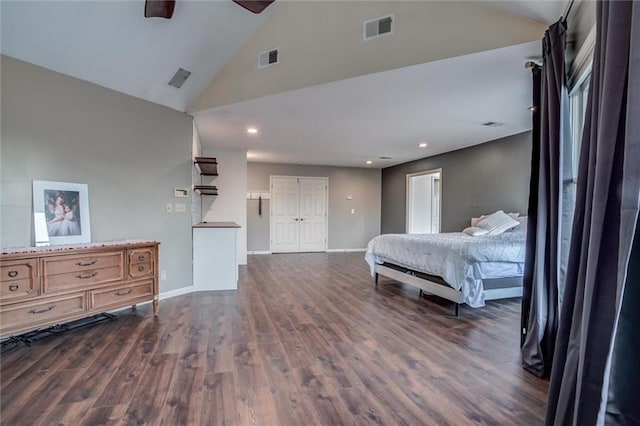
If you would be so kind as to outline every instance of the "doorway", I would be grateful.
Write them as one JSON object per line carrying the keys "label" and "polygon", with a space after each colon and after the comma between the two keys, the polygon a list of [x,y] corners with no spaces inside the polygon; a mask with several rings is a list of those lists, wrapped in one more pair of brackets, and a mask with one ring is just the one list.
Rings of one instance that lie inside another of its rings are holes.
{"label": "doorway", "polygon": [[442,185],[441,181],[442,169],[437,169],[407,175],[407,203],[406,232],[412,234],[431,234],[440,232],[441,210],[441,199]]}
{"label": "doorway", "polygon": [[316,252],[327,251],[327,223],[328,177],[308,177],[270,176],[271,195],[270,230],[270,252],[275,253],[304,252]]}

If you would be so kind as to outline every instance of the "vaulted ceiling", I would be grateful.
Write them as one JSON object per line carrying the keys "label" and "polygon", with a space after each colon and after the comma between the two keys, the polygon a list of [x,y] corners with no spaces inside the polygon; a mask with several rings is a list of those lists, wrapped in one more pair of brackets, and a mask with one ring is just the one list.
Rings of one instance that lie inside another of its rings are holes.
{"label": "vaulted ceiling", "polygon": [[[394,163],[482,142],[528,129],[528,77],[521,66],[527,57],[539,55],[539,41],[546,26],[560,16],[567,1],[451,1],[277,1],[259,16],[250,13],[228,0],[201,1],[178,0],[173,20],[143,18],[144,1],[1,1],[1,53],[181,111],[193,113],[204,146],[217,149],[246,150],[258,161],[268,161],[361,166],[364,159],[389,155]],[[362,38],[362,20],[393,13],[396,26],[394,35],[364,42]],[[257,52],[279,47],[282,63],[262,70],[257,70]],[[179,67],[193,73],[180,90],[166,84]],[[502,126],[488,129],[478,126],[482,120],[503,122]],[[416,150],[414,145],[423,140],[429,142],[433,151]],[[249,125],[259,126],[259,133],[248,139],[245,128]],[[374,163],[374,168],[389,165],[390,161]]]}
{"label": "vaulted ceiling", "polygon": [[[144,0],[106,1],[101,0],[63,1],[23,1],[1,0],[1,45],[3,54],[149,101],[184,111],[196,100],[229,60],[267,18],[271,12],[270,7],[261,15],[254,15],[231,1],[202,1],[178,0],[172,20],[144,18]],[[167,84],[179,67],[191,71],[192,74],[180,90]]]}

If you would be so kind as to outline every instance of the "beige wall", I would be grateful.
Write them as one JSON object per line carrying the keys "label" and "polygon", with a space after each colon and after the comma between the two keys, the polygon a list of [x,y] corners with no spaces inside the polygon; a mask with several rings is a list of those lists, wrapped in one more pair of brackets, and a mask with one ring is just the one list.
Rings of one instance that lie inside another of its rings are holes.
{"label": "beige wall", "polygon": [[[539,40],[543,36],[546,26],[481,6],[473,2],[449,1],[285,1],[276,3],[271,16],[232,58],[190,110],[200,111],[249,99],[372,73]],[[376,38],[365,42],[362,33],[362,22],[390,14],[394,13],[395,31],[393,35]],[[257,68],[258,53],[275,48],[279,49],[281,61],[278,65],[261,69]]]}
{"label": "beige wall", "polygon": [[[185,114],[36,66],[2,56],[2,122],[0,220],[2,246],[20,246],[34,244],[32,218],[32,180],[45,180],[88,184],[92,241],[138,238],[160,240],[160,270],[167,271],[167,279],[160,282],[161,292],[192,285],[191,258],[191,219],[188,199],[173,198],[173,188],[191,186],[192,119]],[[166,214],[166,203],[187,203],[187,213]]]}
{"label": "beige wall", "polygon": [[[369,240],[380,233],[380,194],[381,174],[379,169],[354,168],[262,163],[248,163],[247,172],[247,190],[269,192],[269,179],[270,175],[286,176],[329,177],[328,230],[328,249],[358,249],[365,248]],[[249,251],[269,251],[269,200],[263,200],[262,216],[258,216],[258,200],[247,200],[247,220],[248,238],[247,242]],[[351,195],[353,200],[347,200],[347,195]],[[351,214],[351,209],[355,209],[356,214]]]}

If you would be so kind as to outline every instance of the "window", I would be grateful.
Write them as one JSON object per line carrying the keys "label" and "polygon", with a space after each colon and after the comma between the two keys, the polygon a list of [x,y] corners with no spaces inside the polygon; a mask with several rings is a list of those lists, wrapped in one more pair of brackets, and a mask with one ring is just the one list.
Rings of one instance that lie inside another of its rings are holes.
{"label": "window", "polygon": [[577,175],[581,143],[588,96],[590,78],[590,73],[585,73],[578,85],[577,83],[570,95],[570,106],[571,132],[572,136],[571,145],[572,167],[572,183],[575,185],[577,181]]}

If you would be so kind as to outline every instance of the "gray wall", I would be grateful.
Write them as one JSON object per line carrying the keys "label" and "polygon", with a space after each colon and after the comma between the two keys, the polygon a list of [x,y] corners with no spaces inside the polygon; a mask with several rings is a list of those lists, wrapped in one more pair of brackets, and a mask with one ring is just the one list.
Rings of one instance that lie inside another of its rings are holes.
{"label": "gray wall", "polygon": [[17,246],[32,245],[34,241],[32,220],[32,180],[47,180],[88,184],[92,241],[99,241],[129,238],[152,239],[160,241],[160,270],[167,270],[167,281],[160,281],[160,291],[165,291],[192,285],[191,254],[191,218],[189,213],[166,214],[165,203],[183,202],[189,204],[188,199],[173,198],[173,187],[191,187],[192,119],[185,114],[36,66],[2,56],[2,122],[0,219],[2,246]]}
{"label": "gray wall", "polygon": [[[248,163],[247,176],[247,190],[260,190],[268,192],[270,175],[290,176],[329,177],[328,249],[352,249],[365,248],[369,240],[380,233],[380,218],[381,206],[380,202],[381,176],[380,170],[376,169],[335,167],[262,163]],[[269,251],[269,200],[263,200],[262,217],[258,216],[258,200],[247,200],[248,251]],[[347,200],[347,195],[352,195],[352,200]],[[350,212],[353,207],[356,213],[352,215]]]}
{"label": "gray wall", "polygon": [[530,131],[520,134],[467,148],[387,168],[382,170],[382,233],[404,233],[406,218],[406,175],[410,173],[442,168],[442,232],[450,232],[459,231],[469,226],[470,218],[502,209],[506,211],[527,214],[531,150],[531,136]]}

